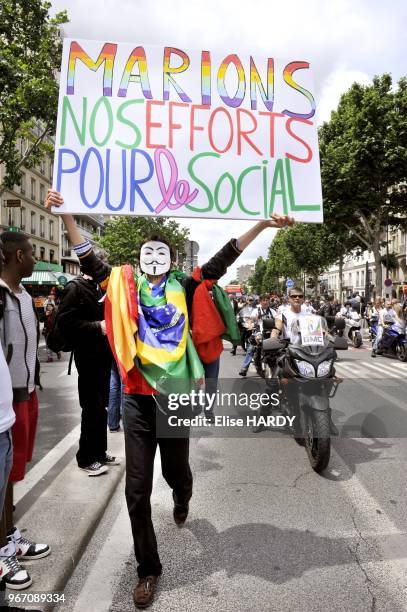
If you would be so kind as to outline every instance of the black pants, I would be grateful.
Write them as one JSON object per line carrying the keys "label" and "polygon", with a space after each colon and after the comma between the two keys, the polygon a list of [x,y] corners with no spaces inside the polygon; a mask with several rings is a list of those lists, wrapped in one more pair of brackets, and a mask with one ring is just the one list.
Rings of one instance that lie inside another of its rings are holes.
{"label": "black pants", "polygon": [[133,394],[129,395],[125,394],[123,401],[123,421],[125,437],[126,461],[126,498],[133,535],[135,554],[138,565],[137,570],[139,577],[161,574],[162,568],[157,548],[157,543],[151,516],[151,497],[153,478],[154,459],[158,443],[160,449],[162,474],[171,489],[177,502],[182,505],[187,504],[192,495],[192,475],[189,464],[189,438],[156,438],[156,402],[151,396]]}
{"label": "black pants", "polygon": [[79,443],[79,449],[76,455],[78,466],[82,468],[86,467],[97,461],[103,461],[105,457],[107,448],[107,410],[111,364],[111,355],[92,355],[75,351],[74,355],[75,363],[78,373],[78,384],[79,400],[82,411],[81,420],[81,431]]}

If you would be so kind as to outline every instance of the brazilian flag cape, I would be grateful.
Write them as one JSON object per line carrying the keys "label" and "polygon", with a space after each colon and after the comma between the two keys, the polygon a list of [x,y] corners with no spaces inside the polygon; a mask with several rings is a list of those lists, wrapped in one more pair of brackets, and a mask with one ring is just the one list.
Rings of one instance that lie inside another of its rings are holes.
{"label": "brazilian flag cape", "polygon": [[173,392],[188,392],[197,386],[204,376],[204,371],[191,338],[184,290],[180,282],[185,275],[177,271],[171,271],[159,285],[150,285],[145,276],[135,277],[130,265],[112,268],[106,294],[105,317],[109,341],[118,364],[122,379],[125,383],[128,371],[136,366],[150,385],[160,393],[167,395]]}

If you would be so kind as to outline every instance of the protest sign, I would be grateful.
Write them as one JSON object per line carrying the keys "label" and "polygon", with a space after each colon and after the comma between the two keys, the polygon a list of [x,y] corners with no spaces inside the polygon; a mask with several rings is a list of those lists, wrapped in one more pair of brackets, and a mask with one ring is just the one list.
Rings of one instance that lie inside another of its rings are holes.
{"label": "protest sign", "polygon": [[200,51],[126,43],[65,39],[61,72],[53,187],[62,193],[66,203],[58,212],[210,218],[246,219],[258,220],[269,217],[271,213],[289,214],[302,221],[322,222],[322,202],[314,94],[310,65],[305,60],[283,59],[232,52],[223,54],[206,50]]}

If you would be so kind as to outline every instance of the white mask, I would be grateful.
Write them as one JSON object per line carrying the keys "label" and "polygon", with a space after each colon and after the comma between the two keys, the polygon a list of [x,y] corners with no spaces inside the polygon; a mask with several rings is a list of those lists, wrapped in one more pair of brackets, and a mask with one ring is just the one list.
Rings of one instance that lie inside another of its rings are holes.
{"label": "white mask", "polygon": [[140,267],[143,273],[153,276],[159,276],[169,271],[171,263],[170,249],[165,243],[158,241],[148,241],[141,247],[140,256]]}

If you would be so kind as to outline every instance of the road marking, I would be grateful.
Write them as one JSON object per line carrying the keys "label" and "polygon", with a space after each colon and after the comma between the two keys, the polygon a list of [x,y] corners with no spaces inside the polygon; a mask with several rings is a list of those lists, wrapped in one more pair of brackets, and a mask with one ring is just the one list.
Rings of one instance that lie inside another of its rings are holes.
{"label": "road marking", "polygon": [[80,424],[73,429],[31,469],[29,471],[26,475],[23,481],[18,482],[14,484],[14,503],[17,504],[49,471],[62,457],[69,449],[74,444],[78,442],[80,431]]}
{"label": "road marking", "polygon": [[[374,387],[374,394],[378,395],[387,401],[398,407],[405,412],[406,409],[406,403],[405,398],[403,401],[388,393],[381,388],[378,383],[373,382],[370,378],[368,383],[358,377],[358,383],[362,386],[366,388],[367,390],[372,391],[372,387]],[[345,366],[342,363],[342,366],[347,368],[347,369],[351,369],[351,366]]]}
{"label": "road marking", "polygon": [[[114,570],[124,566],[133,549],[133,542],[128,514],[127,506],[124,502],[121,509],[103,546],[100,551],[92,568],[77,598],[73,612],[109,612],[116,584],[117,578]],[[161,474],[161,462],[158,448],[154,464],[153,488]]]}
{"label": "road marking", "polygon": [[364,366],[371,369],[375,372],[379,372],[380,374],[384,374],[384,378],[389,377],[399,379],[400,377],[398,374],[393,371],[389,370],[383,370],[380,366],[370,363]]}

